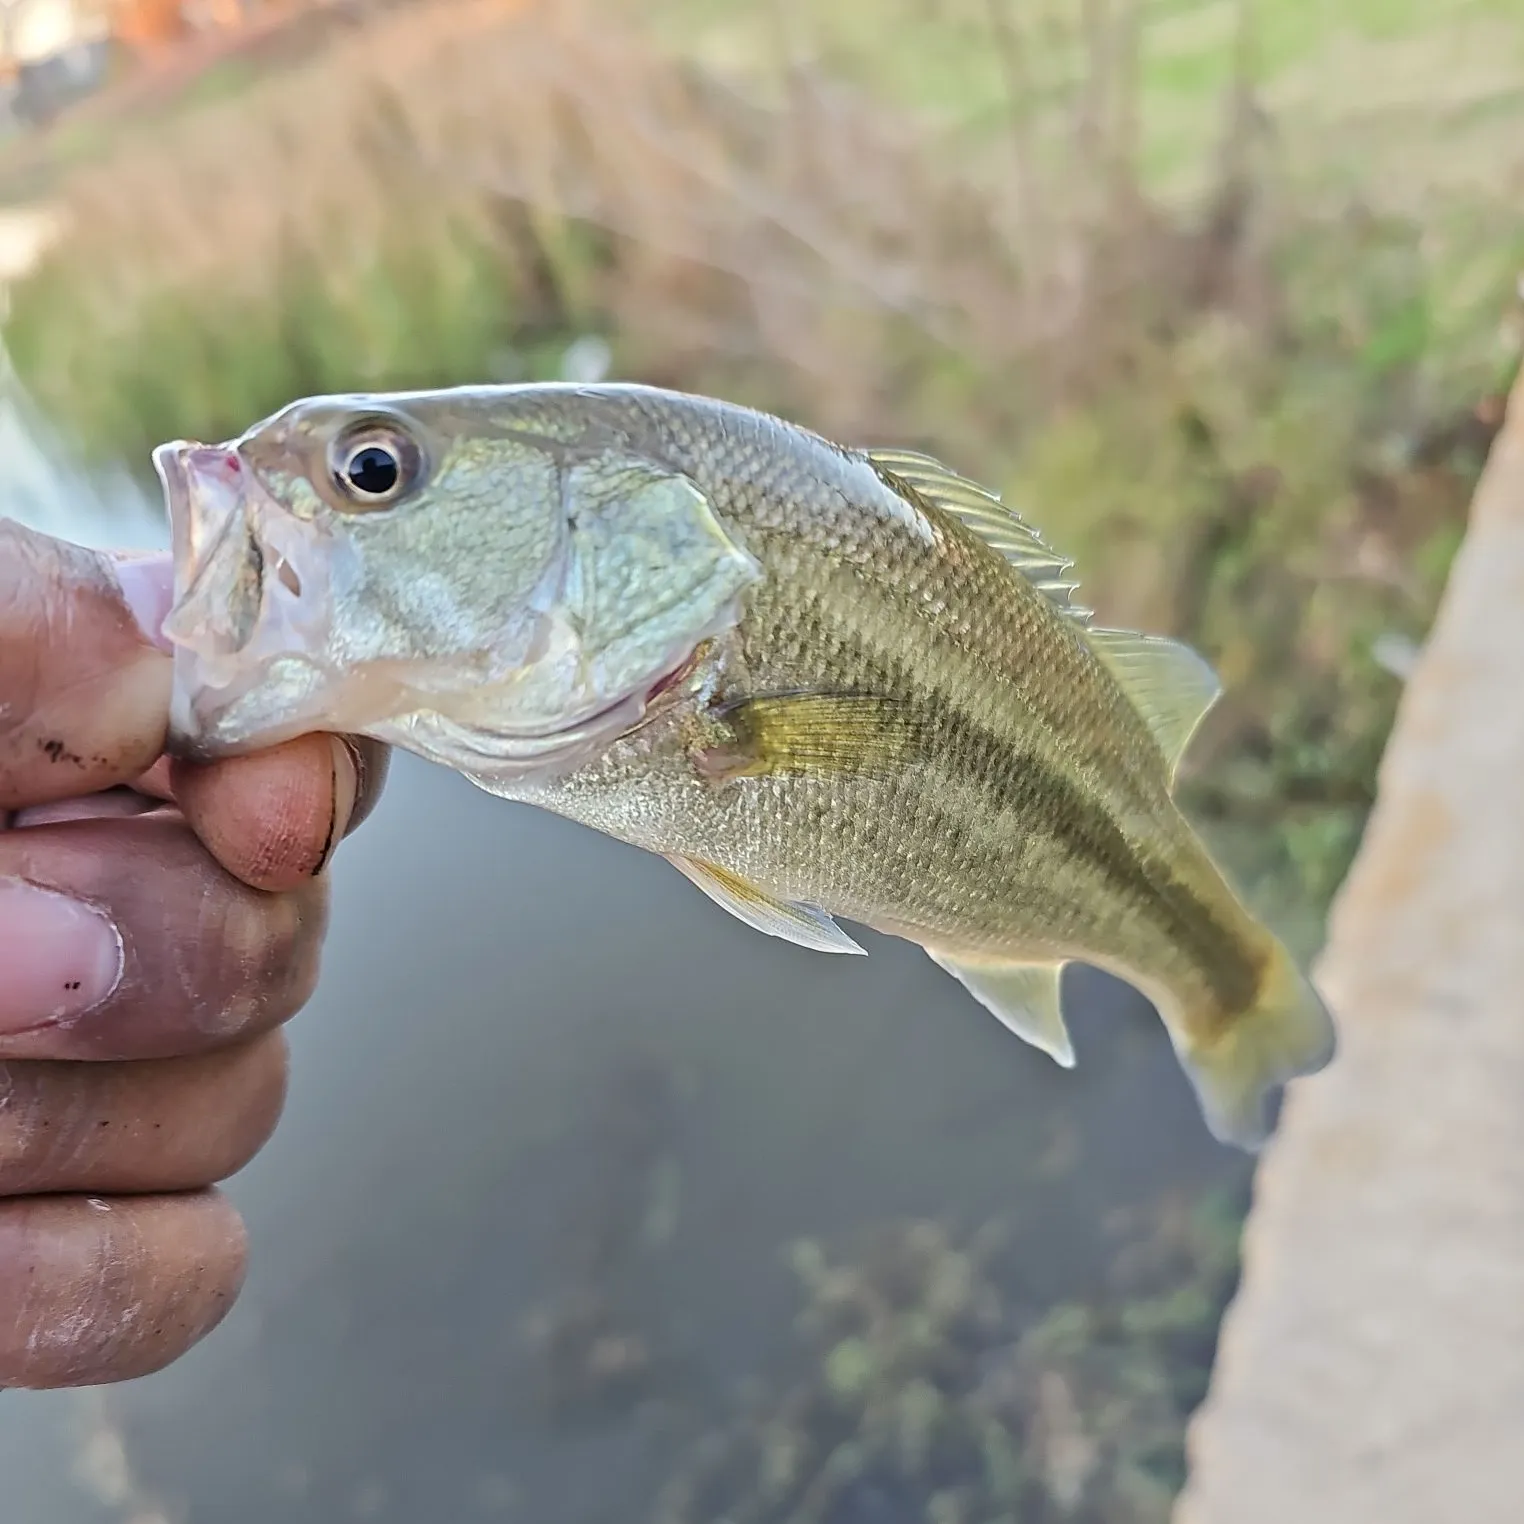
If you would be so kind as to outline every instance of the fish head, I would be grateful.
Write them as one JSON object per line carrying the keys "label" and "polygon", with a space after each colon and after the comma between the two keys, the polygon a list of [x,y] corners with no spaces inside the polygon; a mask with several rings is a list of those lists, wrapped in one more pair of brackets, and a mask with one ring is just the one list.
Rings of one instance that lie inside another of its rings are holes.
{"label": "fish head", "polygon": [[169,747],[177,755],[206,760],[255,750],[315,729],[367,735],[482,778],[504,781],[575,767],[640,719],[647,702],[707,641],[737,621],[743,592],[762,575],[760,565],[721,522],[695,484],[660,461],[650,445],[599,423],[596,410],[550,387],[305,398],[222,445],[170,442],[153,453],[171,519],[176,598],[164,628],[176,654]]}

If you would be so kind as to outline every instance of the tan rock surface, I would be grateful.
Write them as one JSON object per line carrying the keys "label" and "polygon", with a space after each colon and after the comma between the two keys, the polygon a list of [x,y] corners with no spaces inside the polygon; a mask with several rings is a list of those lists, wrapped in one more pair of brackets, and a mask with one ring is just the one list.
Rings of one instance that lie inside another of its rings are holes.
{"label": "tan rock surface", "polygon": [[1190,1480],[1174,1519],[1186,1524],[1524,1524],[1524,378],[1482,480],[1437,622],[1409,686],[1381,769],[1378,805],[1333,915],[1316,979],[1340,1019],[1341,1049],[1334,1066],[1289,1094],[1281,1128],[1262,1161],[1245,1242],[1245,1281],[1226,1319],[1211,1390],[1189,1436]]}

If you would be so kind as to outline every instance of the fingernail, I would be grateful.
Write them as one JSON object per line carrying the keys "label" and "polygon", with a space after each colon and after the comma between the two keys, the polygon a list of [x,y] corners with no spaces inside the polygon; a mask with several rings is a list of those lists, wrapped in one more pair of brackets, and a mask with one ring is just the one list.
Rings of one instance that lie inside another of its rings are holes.
{"label": "fingernail", "polygon": [[0,1037],[75,1017],[106,999],[120,981],[124,968],[124,949],[116,928],[101,913],[66,895],[19,880],[0,880]]}
{"label": "fingernail", "polygon": [[375,742],[360,740],[352,736],[344,736],[343,740],[353,759],[357,776],[355,800],[347,825],[345,834],[352,834],[374,811],[385,786],[391,756],[390,749]]}
{"label": "fingernail", "polygon": [[162,652],[171,653],[174,647],[163,633],[163,626],[173,602],[173,568],[171,555],[165,553],[113,553],[111,560],[124,600],[147,640]]}
{"label": "fingernail", "polygon": [[357,748],[344,737],[330,736],[333,759],[333,815],[325,847],[314,874],[319,874],[330,864],[339,842],[347,834],[362,780],[363,760]]}

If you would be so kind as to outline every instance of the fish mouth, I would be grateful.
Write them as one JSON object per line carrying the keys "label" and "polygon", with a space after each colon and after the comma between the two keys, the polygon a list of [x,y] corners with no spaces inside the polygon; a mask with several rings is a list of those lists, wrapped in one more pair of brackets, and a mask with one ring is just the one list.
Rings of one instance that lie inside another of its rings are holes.
{"label": "fish mouth", "polygon": [[316,526],[301,523],[268,503],[235,446],[176,441],[157,446],[152,455],[168,511],[173,562],[173,601],[162,630],[172,646],[174,667],[168,746],[170,754],[203,762],[272,745],[319,726],[321,696],[334,677],[312,656],[327,649],[330,580]]}

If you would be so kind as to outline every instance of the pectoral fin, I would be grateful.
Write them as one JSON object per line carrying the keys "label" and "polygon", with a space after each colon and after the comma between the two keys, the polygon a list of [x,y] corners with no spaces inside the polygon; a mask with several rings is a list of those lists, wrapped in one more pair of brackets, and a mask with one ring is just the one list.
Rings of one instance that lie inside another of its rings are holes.
{"label": "pectoral fin", "polygon": [[882,696],[802,692],[752,697],[721,708],[716,714],[730,732],[730,742],[704,752],[699,764],[708,777],[720,781],[785,772],[824,771],[869,775],[910,761],[919,746],[923,726],[908,705]]}
{"label": "pectoral fin", "polygon": [[746,880],[715,865],[679,855],[670,855],[666,858],[717,904],[756,930],[816,951],[863,955],[865,950],[837,926],[828,914],[814,906],[783,901],[769,895]]}
{"label": "pectoral fin", "polygon": [[1037,963],[983,962],[955,959],[928,948],[927,952],[935,963],[960,981],[993,1014],[1016,1035],[1051,1056],[1063,1068],[1073,1068],[1076,1059],[1061,1011],[1060,988],[1062,963]]}

